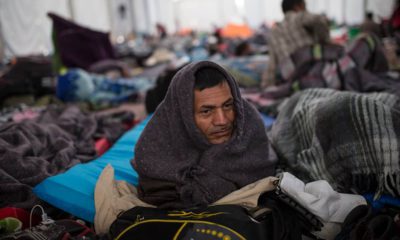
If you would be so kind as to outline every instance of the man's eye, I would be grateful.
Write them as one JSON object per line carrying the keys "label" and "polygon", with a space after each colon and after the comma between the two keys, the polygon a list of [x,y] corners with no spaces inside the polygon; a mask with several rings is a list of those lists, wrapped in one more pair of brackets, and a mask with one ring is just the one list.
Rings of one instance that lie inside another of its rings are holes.
{"label": "man's eye", "polygon": [[223,106],[224,110],[231,110],[233,107],[233,103],[229,103],[227,104],[226,104]]}
{"label": "man's eye", "polygon": [[209,115],[211,112],[211,110],[203,110],[199,112],[201,113],[199,114],[205,115]]}

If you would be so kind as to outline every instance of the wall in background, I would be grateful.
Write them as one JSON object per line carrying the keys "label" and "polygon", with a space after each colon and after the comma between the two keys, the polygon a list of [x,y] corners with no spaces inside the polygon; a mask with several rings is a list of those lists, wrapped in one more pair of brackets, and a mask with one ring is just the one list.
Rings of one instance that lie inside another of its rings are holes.
{"label": "wall in background", "polygon": [[47,54],[52,51],[51,32],[51,21],[46,15],[48,11],[52,11],[66,17],[69,17],[69,7],[66,0],[52,1],[54,0],[37,0],[33,1],[29,0],[16,0],[14,1],[0,1],[0,23],[1,37],[4,47],[4,54],[6,58],[18,55],[39,54]]}
{"label": "wall in background", "polygon": [[[131,32],[152,34],[156,33],[155,25],[159,22],[165,25],[170,34],[181,28],[194,28],[200,30],[211,30],[216,26],[221,27],[228,23],[247,23],[254,28],[265,22],[272,23],[283,19],[281,8],[281,0],[56,0],[7,0],[0,0],[0,47],[0,57],[3,53],[7,58],[31,54],[47,54],[53,51],[51,39],[51,23],[46,14],[50,11],[71,19],[84,26],[97,30],[110,32],[115,40],[117,36],[125,36]],[[306,0],[308,9],[312,12],[325,14],[340,24],[344,23],[352,25],[361,23],[364,18],[365,11],[371,11],[375,13],[377,19],[388,18],[391,14],[396,0]]]}

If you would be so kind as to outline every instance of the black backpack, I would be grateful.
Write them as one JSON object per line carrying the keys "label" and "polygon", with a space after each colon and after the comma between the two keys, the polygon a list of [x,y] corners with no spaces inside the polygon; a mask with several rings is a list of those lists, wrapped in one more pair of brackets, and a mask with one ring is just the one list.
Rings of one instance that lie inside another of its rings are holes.
{"label": "black backpack", "polygon": [[141,240],[174,239],[181,240],[185,239],[234,240],[240,240],[249,239],[253,240],[264,239],[269,239],[268,219],[270,218],[263,216],[263,220],[259,221],[252,218],[246,209],[236,205],[219,205],[213,206],[185,210],[185,211],[166,210],[153,208],[139,207],[135,207],[119,215],[110,228],[110,234],[112,239],[130,239]]}
{"label": "black backpack", "polygon": [[[279,191],[272,191],[264,193],[260,196],[258,205],[261,207],[256,210],[252,210],[252,213],[238,205],[220,205],[194,208],[185,210],[168,210],[153,208],[139,207],[135,207],[120,214],[110,227],[108,238],[122,240],[126,239],[145,240],[175,240],[192,239],[215,240],[257,240],[261,239],[266,240],[296,240],[301,239],[303,234],[312,239],[317,239],[309,233],[312,231],[317,231],[321,230],[322,224],[317,218],[290,198]],[[266,212],[266,207],[270,210]]]}

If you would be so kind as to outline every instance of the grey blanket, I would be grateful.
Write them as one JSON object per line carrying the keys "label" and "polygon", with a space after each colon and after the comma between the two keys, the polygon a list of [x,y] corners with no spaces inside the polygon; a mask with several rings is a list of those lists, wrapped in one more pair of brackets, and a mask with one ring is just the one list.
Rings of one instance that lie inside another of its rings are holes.
{"label": "grey blanket", "polygon": [[377,93],[363,94],[348,92],[341,92],[325,89],[310,89],[298,93],[291,97],[282,109],[271,131],[271,142],[287,169],[306,181],[312,180],[325,179],[340,192],[349,192],[364,193],[369,192],[386,193],[399,197],[400,183],[400,162],[399,157],[400,141],[400,112],[399,97],[386,93]]}
{"label": "grey blanket", "polygon": [[95,134],[99,132],[99,125],[93,114],[87,114],[83,113],[76,107],[58,108],[50,106],[38,120],[28,120],[18,123],[11,123],[5,124],[0,127],[0,208],[8,205],[25,208],[30,208],[38,201],[30,189],[46,178],[64,171],[78,163],[86,162],[92,159],[96,156],[94,145],[94,140]]}
{"label": "grey blanket", "polygon": [[[159,106],[143,132],[135,148],[135,157],[132,164],[139,175],[139,197],[146,202],[160,207],[181,208],[208,204],[244,186],[257,180],[274,174],[275,159],[270,158],[270,146],[262,120],[257,110],[241,97],[237,83],[228,72],[215,63],[205,61],[187,65],[175,75],[164,100]],[[206,138],[195,125],[193,113],[194,86],[195,72],[202,67],[210,67],[215,68],[226,76],[234,99],[235,113],[235,129],[230,140],[223,144],[213,145],[208,142]]]}

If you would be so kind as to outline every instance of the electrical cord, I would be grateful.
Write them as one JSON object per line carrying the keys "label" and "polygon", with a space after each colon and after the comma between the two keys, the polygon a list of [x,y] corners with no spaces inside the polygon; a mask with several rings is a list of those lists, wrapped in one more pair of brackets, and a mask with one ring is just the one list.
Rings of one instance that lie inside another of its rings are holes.
{"label": "electrical cord", "polygon": [[34,211],[36,207],[39,207],[41,209],[42,213],[41,217],[42,219],[42,223],[45,224],[50,224],[55,222],[50,218],[49,218],[41,205],[36,205],[31,209],[30,214],[29,225],[29,229],[33,228],[32,227],[32,216]]}

